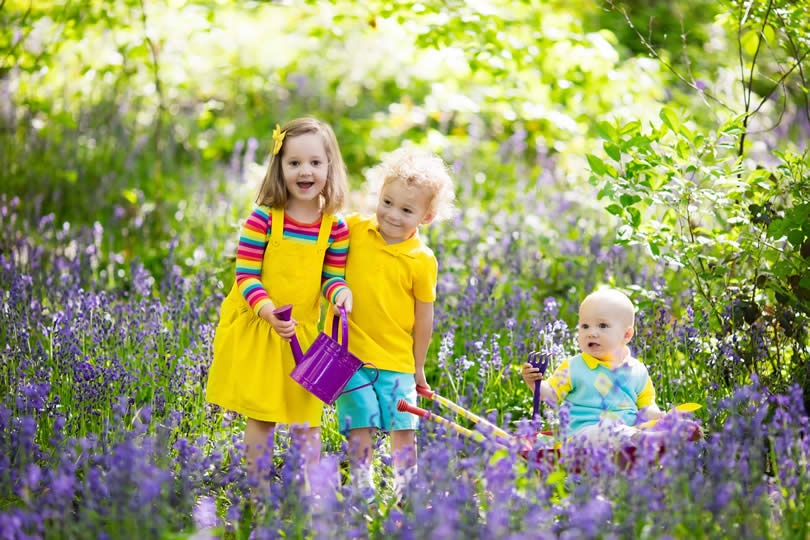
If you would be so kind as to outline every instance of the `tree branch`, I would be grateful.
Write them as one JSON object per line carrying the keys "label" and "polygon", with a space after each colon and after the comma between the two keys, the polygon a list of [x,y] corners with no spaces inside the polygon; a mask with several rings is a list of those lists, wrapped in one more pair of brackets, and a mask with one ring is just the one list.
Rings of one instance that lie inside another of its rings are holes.
{"label": "tree branch", "polygon": [[606,0],[607,4],[614,10],[621,13],[624,17],[627,23],[650,53],[655,58],[660,62],[672,73],[683,82],[696,91],[714,101],[731,112],[737,114],[734,110],[719,99],[708,92],[700,88],[694,83],[688,80],[684,77],[659,55],[649,42],[639,31],[632,22],[624,8],[620,8],[615,5],[612,0]]}
{"label": "tree branch", "polygon": [[740,6],[740,11],[737,37],[738,53],[738,57],[740,68],[741,80],[742,78],[743,95],[745,110],[747,111],[749,107],[749,101],[747,93],[745,91],[745,74],[744,61],[742,47],[742,28],[744,19],[747,18],[748,9],[750,9],[752,0],[750,0],[748,6],[744,15],[742,12],[743,5],[741,1]]}
{"label": "tree branch", "polygon": [[753,81],[753,75],[757,59],[764,37],[764,30],[767,24],[767,20],[773,5],[773,0],[769,0],[768,7],[762,22],[762,27],[758,35],[757,47],[753,56],[749,77],[748,88],[748,97],[746,100],[746,114],[748,111],[748,106],[751,100]]}
{"label": "tree branch", "polygon": [[[791,35],[785,30],[785,34],[791,46],[794,57],[798,58],[799,52],[797,47]],[[805,114],[809,122],[810,120],[810,102],[807,91],[802,93],[805,104]],[[808,85],[804,75],[801,63],[798,65],[799,73],[803,88],[808,88]],[[776,14],[784,28],[788,28],[780,12],[777,9]]]}
{"label": "tree branch", "polygon": [[801,57],[800,56],[790,69],[785,73],[782,76],[775,84],[767,94],[768,95],[764,96],[756,108],[751,113],[751,115],[755,114],[763,105],[767,100],[779,86],[801,63],[810,53],[810,47]]}
{"label": "tree branch", "polygon": [[141,5],[142,21],[144,28],[144,33],[145,39],[149,47],[152,58],[153,66],[153,75],[155,84],[155,88],[158,96],[158,110],[157,119],[155,127],[155,149],[159,158],[161,151],[161,137],[163,114],[165,110],[165,106],[162,89],[162,83],[159,72],[159,60],[157,48],[149,35],[147,14],[144,0],[140,0]]}
{"label": "tree branch", "polygon": [[776,128],[781,122],[783,118],[785,111],[787,107],[787,91],[782,84],[783,96],[782,105],[780,113],[778,118],[774,124],[770,127],[766,129],[751,131],[750,134],[757,134],[761,133],[768,132]]}

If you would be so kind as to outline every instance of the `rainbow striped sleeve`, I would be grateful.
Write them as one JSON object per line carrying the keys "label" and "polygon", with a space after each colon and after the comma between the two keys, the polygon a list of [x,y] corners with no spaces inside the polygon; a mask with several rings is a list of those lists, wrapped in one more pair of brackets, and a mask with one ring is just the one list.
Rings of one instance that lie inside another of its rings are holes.
{"label": "rainbow striped sleeve", "polygon": [[261,282],[261,267],[271,221],[270,210],[267,206],[259,206],[253,212],[242,227],[237,249],[236,270],[236,281],[240,291],[256,315],[262,307],[271,302],[268,294]]}
{"label": "rainbow striped sleeve", "polygon": [[324,262],[322,272],[322,292],[327,301],[333,303],[338,292],[347,287],[345,280],[345,268],[349,245],[349,229],[346,221],[342,218],[338,217],[333,224],[330,236],[330,245],[325,254]]}

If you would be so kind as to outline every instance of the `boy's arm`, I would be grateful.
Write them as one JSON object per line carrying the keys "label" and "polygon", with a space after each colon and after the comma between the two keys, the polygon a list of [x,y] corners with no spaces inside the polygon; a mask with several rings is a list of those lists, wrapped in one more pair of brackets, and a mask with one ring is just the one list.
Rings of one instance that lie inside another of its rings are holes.
{"label": "boy's arm", "polygon": [[651,379],[648,374],[645,386],[639,394],[636,403],[639,410],[639,415],[645,420],[650,420],[660,418],[666,414],[660,409],[655,402],[655,390]]}
{"label": "boy's arm", "polygon": [[645,421],[659,418],[665,416],[666,413],[660,410],[660,409],[654,402],[653,404],[643,408],[639,410],[639,414]]}
{"label": "boy's arm", "polygon": [[416,384],[422,386],[428,386],[425,376],[424,367],[426,360],[426,356],[432,334],[434,311],[434,302],[421,302],[415,299],[413,337],[413,351],[415,366],[415,371],[414,376]]}
{"label": "boy's arm", "polygon": [[[553,404],[557,404],[557,394],[547,381],[542,381],[540,387],[540,396],[542,400],[548,403]],[[533,385],[530,388],[533,393],[534,390]]]}

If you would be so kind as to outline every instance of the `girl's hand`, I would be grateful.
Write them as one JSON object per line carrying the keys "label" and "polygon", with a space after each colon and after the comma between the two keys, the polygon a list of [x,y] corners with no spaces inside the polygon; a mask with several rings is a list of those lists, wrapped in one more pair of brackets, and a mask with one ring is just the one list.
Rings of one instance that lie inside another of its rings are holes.
{"label": "girl's hand", "polygon": [[347,313],[351,313],[352,309],[353,299],[351,291],[347,288],[342,288],[336,296],[334,304],[337,307],[343,306]]}
{"label": "girl's hand", "polygon": [[292,316],[289,321],[284,321],[276,317],[273,313],[274,308],[271,304],[267,304],[261,308],[258,314],[259,317],[270,323],[273,328],[280,337],[286,341],[290,341],[290,339],[295,333],[295,327],[298,323]]}
{"label": "girl's hand", "polygon": [[529,387],[532,393],[534,392],[535,382],[538,380],[542,379],[542,375],[540,372],[539,368],[534,368],[531,364],[527,362],[522,365],[521,371],[521,375],[524,381]]}

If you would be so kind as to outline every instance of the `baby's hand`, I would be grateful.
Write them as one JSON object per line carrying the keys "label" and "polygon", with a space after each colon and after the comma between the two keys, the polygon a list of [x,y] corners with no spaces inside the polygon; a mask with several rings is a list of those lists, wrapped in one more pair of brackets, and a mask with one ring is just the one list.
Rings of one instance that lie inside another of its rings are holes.
{"label": "baby's hand", "polygon": [[291,316],[289,321],[284,321],[275,316],[274,312],[274,306],[267,304],[261,308],[258,314],[259,317],[270,323],[273,328],[280,337],[286,341],[290,341],[290,339],[295,333],[295,326],[299,323],[293,318]]}
{"label": "baby's hand", "polygon": [[348,314],[352,312],[353,299],[351,291],[347,288],[342,288],[338,293],[335,298],[335,302],[334,303],[336,307],[343,306]]}
{"label": "baby's hand", "polygon": [[522,377],[524,381],[530,388],[533,393],[534,391],[535,382],[542,379],[542,375],[540,372],[539,368],[534,367],[529,362],[522,364],[521,373]]}

